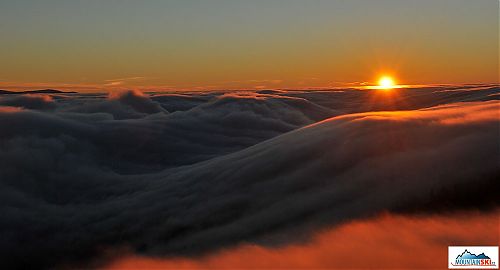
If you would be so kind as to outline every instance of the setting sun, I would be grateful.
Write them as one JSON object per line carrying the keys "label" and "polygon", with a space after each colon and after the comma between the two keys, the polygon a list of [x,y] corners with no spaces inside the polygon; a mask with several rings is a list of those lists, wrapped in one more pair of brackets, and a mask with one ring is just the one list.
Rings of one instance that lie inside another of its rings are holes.
{"label": "setting sun", "polygon": [[395,82],[394,81],[391,77],[386,76],[379,78],[378,84],[381,89],[390,89],[394,87],[395,86]]}

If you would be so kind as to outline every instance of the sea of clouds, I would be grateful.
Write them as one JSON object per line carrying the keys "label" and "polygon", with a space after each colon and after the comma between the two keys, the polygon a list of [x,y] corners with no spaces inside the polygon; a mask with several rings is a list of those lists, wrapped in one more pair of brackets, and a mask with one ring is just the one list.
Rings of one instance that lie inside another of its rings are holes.
{"label": "sea of clouds", "polygon": [[314,91],[269,90],[230,92],[143,93],[131,91],[103,95],[99,94],[0,95],[0,265],[4,268],[49,268],[65,266],[95,266],[122,249],[146,256],[191,256],[244,243],[266,246],[280,246],[306,239],[310,233],[323,227],[371,217],[385,211],[410,213],[453,211],[467,209],[486,211],[498,207],[500,139],[500,87],[493,85],[463,85],[400,89],[393,91],[343,89]]}

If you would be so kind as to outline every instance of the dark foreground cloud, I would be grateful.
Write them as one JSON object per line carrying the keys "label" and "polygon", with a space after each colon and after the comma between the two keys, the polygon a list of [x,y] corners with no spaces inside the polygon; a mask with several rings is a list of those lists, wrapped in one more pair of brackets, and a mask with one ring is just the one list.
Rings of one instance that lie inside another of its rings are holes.
{"label": "dark foreground cloud", "polygon": [[[310,232],[322,227],[371,216],[383,211],[410,212],[494,207],[498,206],[499,108],[499,101],[456,103],[412,111],[372,112],[344,115],[317,122],[330,116],[342,114],[342,110],[318,104],[295,93],[249,93],[204,95],[205,102],[167,113],[170,97],[152,98],[136,93],[128,93],[113,97],[85,96],[70,97],[60,100],[53,111],[27,110],[25,106],[0,107],[0,126],[9,128],[0,129],[0,255],[0,263],[3,268],[48,268],[56,266],[83,265],[103,259],[103,254],[125,248],[133,253],[144,255],[194,255],[244,242],[268,246],[283,245],[295,240],[305,240]],[[117,119],[116,105],[126,109],[129,116]]]}

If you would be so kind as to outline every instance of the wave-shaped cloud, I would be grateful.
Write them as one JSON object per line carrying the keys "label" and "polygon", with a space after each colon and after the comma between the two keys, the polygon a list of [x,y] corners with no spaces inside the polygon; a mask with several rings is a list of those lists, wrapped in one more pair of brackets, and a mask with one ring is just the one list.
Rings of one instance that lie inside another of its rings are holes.
{"label": "wave-shaped cloud", "polygon": [[[27,110],[26,106],[0,107],[0,129],[0,214],[0,264],[5,267],[44,268],[60,265],[88,262],[88,258],[100,258],[101,251],[126,247],[136,253],[150,255],[178,255],[195,254],[245,242],[263,245],[288,244],[291,235],[306,235],[320,227],[371,216],[382,211],[403,211],[474,208],[498,205],[498,155],[498,128],[500,103],[496,101],[457,103],[412,111],[370,112],[343,115],[341,110],[318,104],[305,96],[297,97],[295,91],[286,95],[245,93],[233,94],[203,94],[192,107],[166,112],[171,97],[154,98],[133,92],[111,97],[81,95],[55,100],[56,107],[49,111]],[[116,106],[124,107],[134,117],[116,117]],[[342,115],[319,122],[333,115]]]}
{"label": "wave-shaped cloud", "polygon": [[123,92],[111,93],[107,99],[99,100],[92,102],[87,102],[79,104],[75,104],[66,109],[67,112],[82,113],[105,113],[110,114],[113,118],[118,120],[143,118],[151,114],[160,113],[169,113],[158,104],[159,103],[153,101],[148,97],[137,91],[127,91]]}

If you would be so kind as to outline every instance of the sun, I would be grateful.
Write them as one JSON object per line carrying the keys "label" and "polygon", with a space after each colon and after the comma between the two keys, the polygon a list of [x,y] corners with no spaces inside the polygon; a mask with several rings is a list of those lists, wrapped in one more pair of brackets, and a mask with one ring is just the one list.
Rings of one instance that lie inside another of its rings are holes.
{"label": "sun", "polygon": [[379,79],[378,84],[380,89],[390,89],[394,88],[396,84],[395,83],[394,79],[388,76],[384,76]]}

